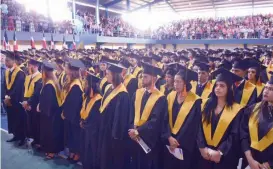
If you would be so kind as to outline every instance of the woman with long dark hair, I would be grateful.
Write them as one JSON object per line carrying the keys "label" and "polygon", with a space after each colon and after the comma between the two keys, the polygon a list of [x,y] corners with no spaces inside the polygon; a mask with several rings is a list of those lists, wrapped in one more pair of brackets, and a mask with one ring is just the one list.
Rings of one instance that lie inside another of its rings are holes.
{"label": "woman with long dark hair", "polygon": [[83,169],[98,169],[97,146],[98,148],[98,134],[100,118],[100,114],[99,110],[101,103],[102,96],[100,95],[98,87],[98,83],[101,79],[90,73],[87,73],[84,92],[85,90],[85,96],[82,107],[80,115],[81,117],[80,125],[81,129],[81,151],[80,155],[82,164],[83,165]]}
{"label": "woman with long dark hair", "polygon": [[271,75],[271,78],[264,87],[263,96],[262,102],[253,105],[246,109],[243,117],[241,122],[240,131],[240,136],[241,146],[244,153],[247,164],[242,166],[244,169],[248,164],[251,169],[268,169],[273,168],[273,109],[273,78]]}
{"label": "woman with long dark hair", "polygon": [[82,99],[83,89],[79,70],[84,67],[83,63],[79,60],[69,58],[68,63],[66,67],[66,72],[68,80],[66,84],[64,86],[64,94],[62,107],[63,111],[62,113],[62,117],[65,121],[65,145],[68,149],[69,147],[69,152],[70,152],[68,160],[72,162],[72,163],[76,163],[79,159],[80,147],[80,133],[81,129],[79,124],[80,118],[80,113],[82,105],[83,97]]}
{"label": "woman with long dark hair", "polygon": [[173,151],[177,148],[182,149],[183,153],[183,160],[176,159],[165,147],[164,156],[164,168],[167,169],[171,168],[184,169],[190,169],[192,162],[195,162],[194,155],[196,145],[196,141],[198,130],[201,123],[196,123],[201,120],[201,100],[199,96],[190,91],[191,90],[191,86],[190,82],[193,80],[197,81],[197,73],[194,72],[184,67],[184,70],[180,70],[174,77],[174,87],[175,91],[173,91],[167,96],[168,104],[169,121],[168,130],[169,130],[167,138],[170,151]]}
{"label": "woman with long dark hair", "polygon": [[199,149],[202,157],[198,160],[198,168],[207,169],[236,169],[238,162],[240,153],[239,146],[239,129],[240,117],[242,113],[242,108],[239,104],[235,103],[233,94],[232,85],[235,81],[241,80],[241,78],[232,73],[225,69],[221,68],[212,73],[212,77],[216,77],[216,81],[211,96],[205,104],[202,110],[202,125],[198,134],[197,140]]}
{"label": "woman with long dark hair", "polygon": [[127,131],[129,127],[129,95],[123,83],[122,84],[123,79],[121,74],[123,67],[110,63],[106,73],[107,80],[110,84],[105,88],[105,92],[101,104],[100,111],[101,115],[101,119],[99,131],[99,148],[98,152],[100,169],[109,169],[116,168],[123,169],[125,164],[124,160],[125,156],[124,155],[126,139],[127,135]]}
{"label": "woman with long dark hair", "polygon": [[53,72],[55,69],[55,65],[44,60],[42,68],[42,75],[43,85],[40,96],[40,101],[36,111],[40,112],[40,140],[42,151],[46,152],[46,156],[48,159],[52,159],[56,153],[62,151],[64,147],[63,140],[63,134],[64,124],[61,118],[61,99],[60,94],[61,90],[57,79]]}

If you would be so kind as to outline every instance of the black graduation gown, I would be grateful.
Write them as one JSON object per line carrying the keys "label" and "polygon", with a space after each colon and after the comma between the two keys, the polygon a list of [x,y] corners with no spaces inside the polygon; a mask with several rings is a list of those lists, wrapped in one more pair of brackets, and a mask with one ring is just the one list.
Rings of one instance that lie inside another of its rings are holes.
{"label": "black graduation gown", "polygon": [[64,149],[64,123],[61,117],[62,108],[58,105],[56,94],[54,87],[50,84],[46,84],[43,88],[41,92],[40,99],[40,103],[39,107],[41,112],[40,113],[40,128],[41,130],[40,135],[40,139],[41,147],[44,152],[54,153],[58,153]]}
{"label": "black graduation gown", "polygon": [[131,100],[134,94],[138,88],[138,80],[136,78],[132,78],[126,87],[127,90],[129,95],[129,97]]}
{"label": "black graduation gown", "polygon": [[[250,115],[252,115],[254,109],[256,105],[256,103],[245,110],[244,115],[241,122],[240,129],[240,138],[242,151],[245,152],[250,149],[252,155],[254,159],[260,163],[268,162],[269,163],[271,168],[273,168],[273,144],[269,145],[265,150],[261,151],[255,149],[250,146],[251,141],[250,136],[249,127],[249,123]],[[273,118],[269,116],[267,104],[266,106],[265,104],[262,109],[263,116],[263,120],[258,119],[258,139],[260,140],[267,135],[267,134],[273,127]],[[246,159],[244,159],[244,163],[243,167],[246,167],[248,165]],[[267,138],[272,140],[273,138]]]}
{"label": "black graduation gown", "polygon": [[205,85],[198,85],[197,83],[195,94],[201,97],[202,94],[205,88],[207,83],[203,84]]}
{"label": "black graduation gown", "polygon": [[[95,102],[91,110],[90,111],[89,115],[84,121],[82,118],[84,128],[81,129],[81,149],[80,156],[83,167],[83,169],[98,169],[98,155],[97,151],[98,147],[98,141],[100,118],[100,114],[99,110],[101,103],[101,99]],[[85,105],[89,104],[87,103],[91,100],[89,97]]]}
{"label": "black graduation gown", "polygon": [[109,84],[107,81],[103,84],[101,86],[101,84],[103,80],[103,78],[102,78],[99,84],[101,87],[100,86],[100,91],[101,95],[103,95],[105,91],[106,86]]}
{"label": "black graduation gown", "polygon": [[[185,120],[178,133],[176,134],[169,132],[170,136],[174,137],[178,141],[180,145],[178,148],[181,148],[183,151],[184,160],[179,160],[172,155],[166,147],[164,147],[164,169],[169,169],[173,168],[178,169],[192,169],[191,165],[196,162],[195,156],[196,146],[196,141],[197,135],[200,125],[201,124],[196,122],[201,121],[201,103],[202,103],[201,99],[198,99],[194,104]],[[179,104],[177,101],[177,97],[176,95],[175,101],[173,105],[172,111],[173,113],[172,119],[174,124],[176,120],[181,107],[184,103]],[[168,140],[165,141],[166,145],[170,145],[169,144]],[[167,130],[171,131],[170,130],[169,125]]]}
{"label": "black graduation gown", "polygon": [[[6,108],[7,112],[8,126],[8,132],[13,134],[13,135],[19,139],[24,139],[25,135],[24,124],[25,126],[25,120],[26,116],[25,111],[20,103],[21,102],[23,101],[24,91],[24,85],[25,75],[23,71],[19,71],[16,76],[14,80],[14,82],[10,89],[8,90],[6,85],[5,86],[5,95],[7,95],[11,97],[10,101],[12,105],[13,106],[7,106]],[[9,77],[9,82],[11,79],[11,77],[14,72],[14,69],[13,71]],[[6,83],[6,81],[5,80],[5,85]],[[10,70],[5,70],[8,71]]]}
{"label": "black graduation gown", "polygon": [[[40,79],[34,83],[34,91],[31,97],[27,98],[24,98],[24,100],[28,102],[28,103],[31,107],[31,109],[30,111],[26,111],[27,115],[26,122],[26,136],[30,138],[33,138],[38,145],[40,141],[40,113],[37,112],[36,109],[39,102],[39,98],[42,87],[42,79]],[[31,84],[31,79],[30,82]]]}
{"label": "black graduation gown", "polygon": [[[223,154],[219,163],[218,164],[211,161],[206,160],[200,155],[198,160],[198,169],[200,168],[205,169],[237,169],[238,162],[241,154],[240,152],[239,141],[239,132],[240,120],[243,113],[243,109],[241,109],[234,118],[229,125],[222,137],[217,147],[211,146],[207,144],[204,134],[203,128],[202,124],[201,126],[198,133],[197,139],[197,143],[199,148],[203,148],[207,147],[217,151],[218,150],[220,150]],[[218,124],[220,118],[223,113],[223,110],[221,113],[217,115],[216,116],[214,112],[212,113],[211,122],[211,131],[212,137],[215,133],[215,131]]]}
{"label": "black graduation gown", "polygon": [[80,151],[80,133],[81,129],[79,124],[80,120],[80,113],[82,105],[83,98],[82,97],[82,91],[78,85],[74,85],[71,89],[67,95],[62,107],[65,118],[65,141],[66,145],[70,152],[75,153],[79,153]]}
{"label": "black graduation gown", "polygon": [[[99,130],[99,137],[98,152],[100,169],[115,169],[119,168],[120,169],[125,168],[125,155],[124,151],[126,150],[126,141],[128,140],[129,118],[129,96],[127,92],[120,92],[110,101],[108,105],[101,114],[101,118]],[[103,97],[103,101],[108,97],[113,89],[109,88]]]}
{"label": "black graduation gown", "polygon": [[[234,90],[234,98],[236,103],[240,104],[241,102],[242,97],[244,88],[246,81],[245,79],[237,88],[235,85],[233,86]],[[256,87],[250,97],[246,106],[249,106],[255,103],[257,99],[257,90]]]}
{"label": "black graduation gown", "polygon": [[[167,105],[167,101],[165,96],[161,96],[157,101],[152,109],[149,117],[147,121],[141,126],[137,127],[139,135],[147,145],[151,148],[151,152],[146,154],[139,144],[132,140],[131,148],[132,154],[132,167],[135,169],[158,169],[163,167],[161,162],[163,156],[160,156],[163,151],[163,147],[162,140],[167,140],[167,134],[165,134],[163,125],[164,126],[168,125]],[[135,109],[135,105],[136,93],[132,99],[130,111],[130,128],[133,129],[134,127]],[[140,116],[142,115],[145,106],[151,94],[152,93],[145,92],[141,101]]]}

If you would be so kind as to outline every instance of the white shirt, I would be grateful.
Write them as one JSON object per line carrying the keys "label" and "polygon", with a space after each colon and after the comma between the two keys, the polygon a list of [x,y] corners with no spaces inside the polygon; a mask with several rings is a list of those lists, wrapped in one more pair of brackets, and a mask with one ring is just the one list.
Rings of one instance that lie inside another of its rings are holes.
{"label": "white shirt", "polygon": [[38,71],[36,72],[30,76],[32,77],[30,78],[33,78],[41,72]]}
{"label": "white shirt", "polygon": [[13,72],[13,71],[15,68],[15,66],[14,66],[8,70],[11,72]]}

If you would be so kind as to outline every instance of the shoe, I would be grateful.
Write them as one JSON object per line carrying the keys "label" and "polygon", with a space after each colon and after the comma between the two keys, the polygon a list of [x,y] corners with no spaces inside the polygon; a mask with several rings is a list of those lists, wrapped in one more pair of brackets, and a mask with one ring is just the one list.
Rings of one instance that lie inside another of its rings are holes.
{"label": "shoe", "polygon": [[12,142],[17,141],[19,140],[15,137],[12,138],[12,139],[5,141],[8,142]]}
{"label": "shoe", "polygon": [[19,147],[23,146],[25,143],[25,141],[24,140],[20,140],[18,144]]}

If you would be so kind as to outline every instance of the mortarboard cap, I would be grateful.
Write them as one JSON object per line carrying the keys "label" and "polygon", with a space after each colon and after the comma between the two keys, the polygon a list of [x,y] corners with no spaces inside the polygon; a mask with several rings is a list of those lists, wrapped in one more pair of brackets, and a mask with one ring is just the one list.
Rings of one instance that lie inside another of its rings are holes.
{"label": "mortarboard cap", "polygon": [[56,64],[54,62],[50,62],[46,60],[44,62],[43,60],[42,68],[47,71],[52,71],[56,69]]}
{"label": "mortarboard cap", "polygon": [[158,67],[151,65],[152,64],[142,62],[143,69],[144,69],[143,73],[146,74],[148,74],[154,76],[160,75],[162,74],[162,70]]}
{"label": "mortarboard cap", "polygon": [[232,68],[232,63],[225,59],[223,60],[222,60],[220,64],[219,63],[218,68],[223,68],[229,70]]}
{"label": "mortarboard cap", "polygon": [[216,81],[224,81],[232,84],[238,81],[241,81],[242,79],[242,78],[233,73],[228,70],[223,68],[220,68],[215,71],[211,73],[211,75],[212,79],[216,79]]}
{"label": "mortarboard cap", "polygon": [[243,70],[246,70],[248,67],[248,63],[245,59],[245,61],[240,59],[236,59],[232,61],[234,62],[233,63],[232,68]]}
{"label": "mortarboard cap", "polygon": [[203,62],[196,62],[193,64],[198,66],[200,71],[202,71],[209,72],[210,68],[210,65],[207,64]]}
{"label": "mortarboard cap", "polygon": [[93,74],[89,72],[87,72],[87,75],[86,80],[92,83],[98,83],[101,79]]}
{"label": "mortarboard cap", "polygon": [[177,74],[183,75],[184,79],[186,83],[190,83],[192,81],[197,81],[198,79],[198,74],[195,72],[191,70],[180,64],[178,64],[178,70],[179,70]]}
{"label": "mortarboard cap", "polygon": [[41,60],[37,59],[39,58],[33,59],[34,58],[29,58],[29,59],[28,63],[32,65],[37,65],[38,66],[42,63]]}
{"label": "mortarboard cap", "polygon": [[131,65],[129,61],[126,59],[122,59],[119,63],[119,65],[121,65],[126,68],[128,69]]}
{"label": "mortarboard cap", "polygon": [[126,68],[122,66],[114,63],[107,62],[108,66],[108,70],[110,70],[112,72],[117,73],[121,73],[123,69],[124,69]]}
{"label": "mortarboard cap", "polygon": [[77,60],[79,59],[68,58],[68,62],[69,68],[77,70],[81,68],[85,68],[85,65],[81,62],[83,61]]}

